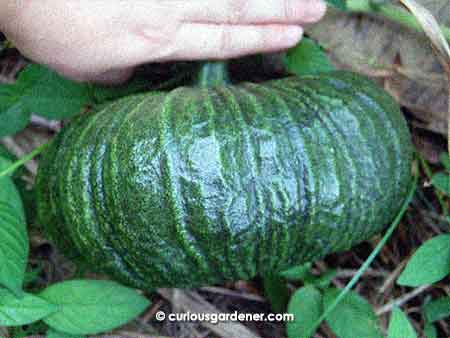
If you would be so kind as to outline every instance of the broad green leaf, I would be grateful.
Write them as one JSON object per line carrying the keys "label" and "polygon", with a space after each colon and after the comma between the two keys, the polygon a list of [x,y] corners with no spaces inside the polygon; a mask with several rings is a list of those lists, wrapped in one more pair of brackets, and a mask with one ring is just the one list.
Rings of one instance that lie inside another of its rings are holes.
{"label": "broad green leaf", "polygon": [[335,270],[331,270],[325,271],[321,276],[316,276],[311,273],[312,264],[308,263],[303,265],[297,266],[281,272],[280,276],[288,280],[295,281],[302,281],[306,284],[311,284],[317,287],[322,289],[327,287],[331,281],[336,275],[337,271]]}
{"label": "broad green leaf", "polygon": [[47,332],[46,334],[46,338],[84,338],[84,336],[82,335],[73,335],[58,331],[50,328]]}
{"label": "broad green leaf", "polygon": [[299,44],[288,51],[284,59],[284,63],[287,70],[291,73],[299,76],[313,74],[330,71],[334,69],[334,67],[331,63],[326,53],[312,40],[308,38],[303,38]]}
{"label": "broad green leaf", "polygon": [[311,285],[308,285],[296,291],[293,295],[288,306],[288,313],[293,314],[294,316],[294,321],[287,323],[287,332],[289,338],[308,338],[314,334],[314,324],[319,318],[323,311],[322,296],[318,290]]}
{"label": "broad green leaf", "polygon": [[446,169],[449,173],[450,171],[450,155],[447,153],[442,153],[440,156],[440,161]]}
{"label": "broad green leaf", "polygon": [[280,275],[281,276],[289,280],[295,281],[299,281],[303,280],[308,277],[312,276],[312,275],[310,271],[311,267],[311,263],[307,263],[307,264],[296,266],[289,269],[281,272]]}
{"label": "broad green leaf", "polygon": [[317,277],[307,277],[304,279],[304,283],[307,284],[311,284],[321,289],[323,289],[328,288],[328,287],[331,282],[335,277],[337,273],[337,270],[329,270],[327,271],[326,271],[321,275]]}
{"label": "broad green leaf", "polygon": [[[34,190],[34,186],[30,188],[29,182],[23,178],[28,176],[28,171],[23,165],[21,167],[15,170],[11,175],[15,188],[18,192],[19,196],[12,195],[10,189],[2,191],[0,191],[0,196],[4,195],[9,196],[9,202],[17,201],[12,204],[18,206],[22,205],[22,208],[25,213],[27,224],[29,224],[35,219],[36,209],[36,202]],[[17,157],[12,154],[4,147],[0,143],[0,166],[2,171],[8,167],[17,160]],[[23,210],[18,210],[21,215]],[[6,158],[8,162],[4,162]]]}
{"label": "broad green leaf", "polygon": [[18,295],[21,293],[22,285],[24,280],[28,254],[29,250],[28,243],[28,239],[26,227],[22,220],[18,218],[16,214],[11,210],[10,206],[0,201],[0,280],[0,285],[2,285]]}
{"label": "broad green leaf", "polygon": [[149,305],[149,301],[140,295],[134,290],[111,281],[91,280],[74,280],[60,283],[51,286],[43,291],[40,296],[49,302],[56,304],[60,306],[60,310],[56,313],[49,316],[44,319],[45,323],[55,330],[77,335],[96,334],[101,332],[108,331],[121,326],[136,317]]}
{"label": "broad green leaf", "polygon": [[25,128],[29,121],[31,113],[30,111],[25,109],[22,102],[16,100],[10,97],[5,97],[5,90],[0,86],[0,138],[8,135],[12,135]]}
{"label": "broad green leaf", "polygon": [[16,158],[6,147],[1,144],[0,145],[0,158],[2,158],[6,160],[11,161],[11,162],[16,160]]}
{"label": "broad green leaf", "polygon": [[[350,291],[329,315],[326,319],[329,326],[338,337],[343,338],[353,338],[357,337],[372,338],[381,338],[381,334],[379,328],[377,318],[372,307],[364,298],[360,297],[357,293]],[[339,294],[341,290],[333,288],[325,291],[324,298],[324,308],[329,307],[334,301]]]}
{"label": "broad green leaf", "polygon": [[[51,119],[60,119],[69,117],[79,113],[83,107],[91,100],[88,86],[68,80],[59,75],[55,72],[43,66],[31,64],[20,73],[16,83],[9,85],[4,85],[0,90],[0,117],[4,114],[16,114],[22,114],[28,117],[32,112]],[[0,124],[0,131],[4,128],[4,124]]]}
{"label": "broad green leaf", "polygon": [[[0,271],[0,286],[2,285],[9,289],[16,294],[20,294],[24,278],[29,248],[28,247],[28,237],[25,222],[25,218],[22,204],[19,193],[16,188],[10,177],[1,177],[0,180]],[[7,160],[0,158],[0,171],[6,169],[11,163]]]}
{"label": "broad green leaf", "polygon": [[433,176],[431,181],[432,185],[442,192],[449,196],[450,196],[450,174],[448,174],[441,172],[443,173],[438,173]]}
{"label": "broad green leaf", "polygon": [[431,284],[440,280],[447,276],[450,272],[450,235],[441,235],[431,239],[426,242],[415,252],[397,281],[397,284],[415,287],[422,285]]}
{"label": "broad green leaf", "polygon": [[450,317],[450,297],[443,297],[436,300],[431,301],[423,306],[423,311],[425,315],[427,321],[430,322],[438,321],[445,318]]}
{"label": "broad green leaf", "polygon": [[437,333],[436,327],[431,323],[426,323],[424,327],[424,334],[426,338],[438,338]]}
{"label": "broad green leaf", "polygon": [[337,8],[342,10],[346,10],[347,9],[346,0],[326,0],[327,3]]}
{"label": "broad green leaf", "polygon": [[[25,222],[25,216],[21,199],[20,195],[15,185],[10,177],[0,177],[0,202],[8,205],[16,216],[24,222]],[[12,163],[11,161],[5,158],[0,157],[0,172],[1,172],[8,168]]]}
{"label": "broad green leaf", "polygon": [[275,313],[284,313],[289,299],[289,291],[287,287],[287,283],[285,279],[277,275],[266,275],[263,280],[264,288],[264,292],[270,302],[272,309]]}
{"label": "broad green leaf", "polygon": [[399,308],[395,307],[392,312],[391,318],[388,330],[388,338],[417,338],[417,335],[413,327],[409,321],[407,317]]}
{"label": "broad green leaf", "polygon": [[49,303],[41,298],[27,293],[23,293],[22,297],[18,297],[5,289],[0,289],[0,326],[19,326],[29,324],[39,320],[58,310],[57,306]]}

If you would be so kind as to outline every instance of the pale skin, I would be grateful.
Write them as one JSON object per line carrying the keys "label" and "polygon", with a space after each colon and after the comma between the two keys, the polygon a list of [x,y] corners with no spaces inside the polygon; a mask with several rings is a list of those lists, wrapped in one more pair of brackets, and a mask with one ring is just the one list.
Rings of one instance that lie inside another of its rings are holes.
{"label": "pale skin", "polygon": [[294,46],[301,39],[304,25],[317,22],[325,14],[326,6],[322,0],[0,0],[0,29],[24,55],[36,62],[47,65],[67,77],[75,80],[108,83],[122,82],[128,79],[137,65],[154,62],[213,59],[224,59],[257,53],[282,50]]}

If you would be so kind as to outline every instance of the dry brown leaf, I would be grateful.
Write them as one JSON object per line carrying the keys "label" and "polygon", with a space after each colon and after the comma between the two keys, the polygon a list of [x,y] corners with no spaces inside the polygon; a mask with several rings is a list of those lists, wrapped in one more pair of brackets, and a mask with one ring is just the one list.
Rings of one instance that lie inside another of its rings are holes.
{"label": "dry brown leaf", "polygon": [[432,14],[425,8],[419,4],[414,0],[400,0],[416,18],[421,25],[424,31],[432,43],[436,51],[447,76],[448,102],[447,127],[448,145],[448,152],[450,155],[450,48],[442,32],[439,27],[439,25]]}
{"label": "dry brown leaf", "polygon": [[[400,0],[409,10],[416,18],[421,25],[424,31],[431,41],[441,54],[445,56],[450,59],[450,49],[447,42],[440,29],[438,23],[432,14],[424,7],[418,3],[414,0]],[[448,63],[448,60],[445,62]]]}
{"label": "dry brown leaf", "polygon": [[[419,33],[383,18],[371,16],[364,14],[353,14],[345,13],[329,8],[327,15],[321,22],[307,29],[308,33],[330,51],[333,59],[340,65],[368,75],[384,77],[392,83],[387,89],[412,111],[419,120],[423,121],[422,126],[427,129],[447,136],[448,87],[448,83],[443,68],[435,54],[428,39],[425,34]],[[450,0],[419,0],[420,5],[430,10],[440,24],[450,26]]]}

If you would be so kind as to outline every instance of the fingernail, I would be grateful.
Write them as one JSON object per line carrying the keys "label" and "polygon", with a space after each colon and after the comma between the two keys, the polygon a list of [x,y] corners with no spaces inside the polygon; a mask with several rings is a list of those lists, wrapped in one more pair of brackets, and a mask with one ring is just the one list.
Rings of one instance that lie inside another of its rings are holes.
{"label": "fingernail", "polygon": [[286,43],[290,45],[294,45],[298,43],[302,37],[303,33],[303,29],[299,26],[289,26],[290,27],[287,27],[284,36],[285,34],[285,39]]}

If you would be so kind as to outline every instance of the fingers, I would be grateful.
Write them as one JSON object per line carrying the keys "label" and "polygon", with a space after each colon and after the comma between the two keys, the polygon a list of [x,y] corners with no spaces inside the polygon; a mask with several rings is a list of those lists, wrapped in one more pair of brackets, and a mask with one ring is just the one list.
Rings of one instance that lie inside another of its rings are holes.
{"label": "fingers", "polygon": [[326,10],[326,4],[321,0],[219,0],[192,0],[188,1],[182,0],[178,0],[170,3],[180,12],[185,22],[186,21],[201,23],[233,24],[294,24],[311,23],[319,20],[324,14]]}
{"label": "fingers", "polygon": [[81,81],[88,80],[95,80],[106,83],[119,82],[127,78],[134,66],[149,62],[208,59],[225,59],[251,54],[281,50],[292,47],[301,39],[302,31],[299,24],[316,20],[323,14],[325,8],[321,0],[113,0],[107,2],[87,0],[69,0],[65,1],[47,0],[19,2],[8,0],[16,5],[14,20],[8,20],[3,27],[6,33],[24,54],[35,61],[49,66],[68,77]]}
{"label": "fingers", "polygon": [[105,85],[116,85],[121,84],[129,80],[132,76],[134,72],[134,68],[123,68],[125,69],[112,70],[96,75],[94,75],[90,78],[85,80],[92,82]]}
{"label": "fingers", "polygon": [[303,30],[298,26],[271,25],[249,26],[225,25],[199,24],[184,24],[180,28],[176,37],[176,41],[172,44],[178,48],[166,57],[169,59],[184,59],[188,60],[207,59],[224,59],[262,52],[270,52],[289,48],[298,43],[302,36]]}

